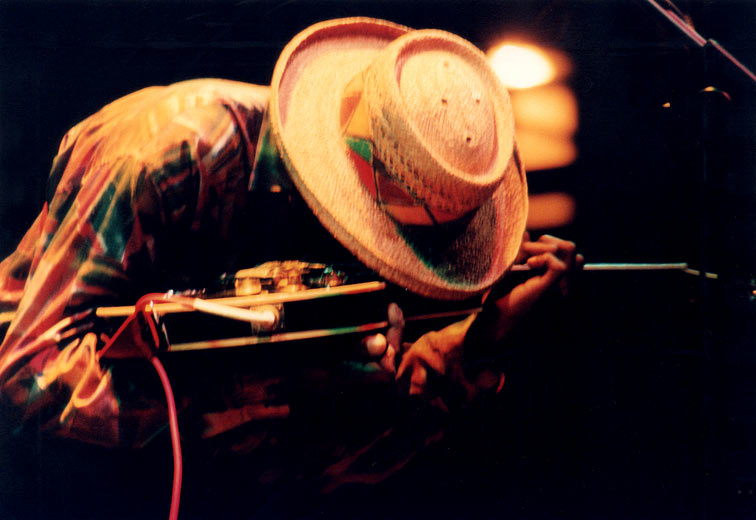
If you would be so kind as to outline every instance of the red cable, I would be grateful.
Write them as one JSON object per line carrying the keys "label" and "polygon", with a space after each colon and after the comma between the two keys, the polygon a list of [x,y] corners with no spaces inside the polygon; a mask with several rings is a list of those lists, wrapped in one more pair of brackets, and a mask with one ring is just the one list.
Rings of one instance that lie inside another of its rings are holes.
{"label": "red cable", "polygon": [[121,325],[110,339],[106,343],[103,347],[98,353],[98,357],[101,359],[106,351],[113,345],[115,341],[126,328],[132,320],[133,321],[136,317],[137,313],[136,311],[128,317]]}
{"label": "red cable", "polygon": [[[177,520],[180,503],[183,468],[180,437],[175,400],[170,381],[162,364],[154,353],[148,358],[158,374],[165,393],[168,414],[174,465],[170,512],[169,520]],[[117,330],[113,336],[99,352],[99,356],[109,349],[118,337],[126,328],[130,322],[134,320],[139,312],[147,313],[146,309],[151,303],[168,301],[191,305],[191,299],[185,297],[154,293],[145,295],[136,302],[134,311]],[[156,350],[160,343],[158,333],[153,320],[147,318],[147,321]]]}
{"label": "red cable", "polygon": [[180,502],[183,470],[180,437],[178,426],[177,413],[174,397],[169,379],[165,370],[162,364],[155,355],[150,360],[158,373],[166,395],[168,413],[174,464],[173,482],[169,520],[177,520]]}
{"label": "red cable", "polygon": [[[180,502],[183,467],[179,428],[178,430],[177,410],[171,384],[167,374],[162,364],[155,354],[150,359],[159,376],[165,392],[166,397],[174,465],[173,482],[169,520],[177,520]],[[148,300],[151,295],[147,295],[139,300],[135,306],[135,314],[141,311],[146,313],[146,306],[153,302],[153,298]],[[159,337],[153,320],[147,319],[155,347],[160,346]],[[171,298],[161,297],[159,301],[166,301]]]}

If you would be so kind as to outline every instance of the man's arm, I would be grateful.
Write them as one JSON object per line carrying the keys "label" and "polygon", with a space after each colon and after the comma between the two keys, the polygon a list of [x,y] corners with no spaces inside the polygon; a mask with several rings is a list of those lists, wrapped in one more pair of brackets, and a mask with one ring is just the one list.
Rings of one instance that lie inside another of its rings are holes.
{"label": "man's arm", "polygon": [[[473,316],[440,330],[427,333],[409,347],[402,356],[397,372],[397,379],[408,378],[410,394],[432,397],[433,390],[429,386],[429,374],[437,374],[443,376],[452,384],[462,390],[467,399],[474,397],[480,391],[498,386],[504,381],[500,376],[488,370],[478,370],[473,380],[465,373],[463,365],[476,355],[472,352],[464,352],[465,348],[475,348],[479,351],[489,353],[498,349],[519,321],[548,290],[557,287],[563,294],[567,293],[571,275],[582,267],[583,257],[577,253],[574,243],[546,235],[533,243],[526,233],[517,262],[527,264],[533,271],[534,275],[504,294],[499,294],[496,287],[487,295],[482,313],[477,318]],[[468,344],[474,326],[474,345]]]}
{"label": "man's arm", "polygon": [[178,258],[175,240],[166,248],[166,237],[191,237],[201,233],[223,240],[225,219],[243,200],[251,154],[249,130],[243,123],[256,114],[261,115],[267,95],[251,89],[251,105],[234,104],[232,99],[220,101],[216,84],[192,83],[148,91],[158,97],[150,103],[146,94],[133,95],[112,104],[75,128],[63,143],[51,176],[58,183],[47,212],[40,217],[33,239],[24,242],[24,252],[0,268],[1,284],[11,281],[18,288],[16,313],[0,348],[0,387],[3,400],[22,419],[38,418],[45,430],[99,444],[140,444],[166,419],[159,397],[131,402],[116,393],[111,372],[100,363],[98,352],[104,339],[91,331],[92,315],[86,311],[100,305],[134,302],[142,293],[154,290],[160,269],[171,268],[165,260],[168,250]]}

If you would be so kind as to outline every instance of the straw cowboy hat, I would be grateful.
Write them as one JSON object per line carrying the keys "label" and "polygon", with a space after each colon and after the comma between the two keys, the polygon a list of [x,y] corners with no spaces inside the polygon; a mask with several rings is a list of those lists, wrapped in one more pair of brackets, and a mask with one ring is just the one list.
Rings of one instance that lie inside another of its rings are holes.
{"label": "straw cowboy hat", "polygon": [[476,46],[452,34],[436,30],[413,30],[387,21],[365,18],[348,18],[319,23],[304,30],[286,45],[274,69],[269,117],[273,139],[298,190],[324,226],[362,262],[388,280],[422,295],[442,299],[461,299],[481,293],[497,281],[510,267],[519,248],[527,213],[527,190],[525,176],[515,145],[512,111],[507,93]]}

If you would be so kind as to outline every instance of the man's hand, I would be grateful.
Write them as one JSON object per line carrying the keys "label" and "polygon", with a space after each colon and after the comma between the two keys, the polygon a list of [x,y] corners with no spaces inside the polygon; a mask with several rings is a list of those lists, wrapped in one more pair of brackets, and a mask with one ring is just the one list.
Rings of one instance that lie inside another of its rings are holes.
{"label": "man's hand", "polygon": [[[567,295],[571,275],[582,267],[584,261],[582,255],[577,254],[575,244],[546,234],[533,242],[526,233],[516,262],[528,264],[534,275],[502,296],[493,296],[494,300],[486,302],[487,310],[477,320],[476,340],[488,342],[491,347],[506,337],[516,323],[550,287],[558,287],[563,294]],[[404,350],[396,375],[397,379],[409,378],[409,394],[420,395],[431,400],[438,397],[438,388],[432,389],[430,382],[436,375],[445,378],[443,382],[458,387],[470,399],[481,391],[501,386],[504,375],[488,369],[478,370],[473,379],[464,372],[462,365],[468,331],[476,318],[470,317],[440,330],[427,333]]]}
{"label": "man's hand", "polygon": [[[470,315],[468,318],[450,325],[438,331],[432,331],[425,334],[407,348],[403,355],[397,373],[397,380],[409,377],[409,394],[421,396],[432,401],[439,396],[441,388],[432,389],[429,380],[429,374],[440,376],[457,389],[464,391],[464,396],[469,399],[479,390],[478,386],[492,386],[497,381],[491,381],[489,376],[485,381],[469,381],[462,369],[463,348],[466,334],[476,315]],[[442,400],[435,401],[440,407],[446,408]]]}
{"label": "man's hand", "polygon": [[[404,317],[397,304],[390,304],[388,311],[389,327],[385,335],[377,334],[365,338],[362,343],[364,353],[371,360],[364,365],[382,378],[388,375],[409,382],[409,394],[423,397],[443,408],[447,405],[440,399],[441,388],[454,387],[469,399],[483,390],[501,386],[503,375],[487,369],[478,371],[472,380],[463,370],[464,349],[468,331],[476,318],[472,316],[437,331],[428,332],[411,344],[402,344]],[[496,299],[486,302],[485,306],[491,308],[478,318],[476,338],[494,344],[506,337],[514,325],[549,288],[558,287],[563,295],[568,292],[571,275],[582,267],[584,261],[582,255],[577,254],[575,244],[546,234],[533,242],[526,233],[516,262],[528,264],[534,275],[502,296],[491,296]],[[433,379],[437,379],[440,385],[432,385]],[[401,360],[397,369],[396,362],[400,354]]]}
{"label": "man's hand", "polygon": [[366,366],[379,371],[385,371],[393,375],[396,371],[396,355],[400,351],[404,326],[405,325],[403,313],[396,303],[391,303],[388,308],[388,322],[389,326],[386,334],[378,334],[369,336],[363,339],[362,344],[365,355],[371,360]]}
{"label": "man's hand", "polygon": [[459,363],[461,356],[461,348],[466,333],[475,316],[471,316],[464,320],[453,324],[439,331],[432,331],[425,334],[408,348],[407,352],[403,356],[397,372],[397,379],[402,378],[405,373],[409,374],[410,382],[409,391],[410,395],[417,395],[423,393],[427,383],[428,369],[442,376],[447,374],[451,369]]}
{"label": "man's hand", "polygon": [[551,287],[558,286],[563,295],[567,295],[573,273],[582,269],[584,262],[583,256],[577,253],[575,243],[544,234],[535,242],[531,241],[527,232],[524,237],[516,263],[525,263],[536,274],[515,287],[511,291],[492,302],[496,310],[494,319],[487,320],[488,331],[483,332],[483,336],[496,344],[506,337],[514,326]]}
{"label": "man's hand", "polygon": [[573,242],[560,239],[550,235],[542,235],[536,242],[530,241],[529,233],[525,232],[516,263],[526,263],[532,269],[538,271],[544,271],[541,276],[533,277],[544,290],[557,282],[564,295],[568,292],[570,278],[573,273],[581,269],[584,263],[584,257],[576,252],[576,246]]}

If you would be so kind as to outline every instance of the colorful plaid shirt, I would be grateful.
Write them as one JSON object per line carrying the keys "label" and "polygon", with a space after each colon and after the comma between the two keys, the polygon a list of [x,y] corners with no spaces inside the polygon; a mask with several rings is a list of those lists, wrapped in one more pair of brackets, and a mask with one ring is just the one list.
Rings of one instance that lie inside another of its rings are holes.
{"label": "colorful plaid shirt", "polygon": [[[268,88],[229,81],[201,79],[160,87],[146,88],[115,101],[75,126],[64,136],[49,177],[54,192],[14,253],[0,264],[0,312],[10,323],[0,349],[0,389],[3,403],[20,422],[31,417],[57,434],[107,445],[140,444],[165,420],[164,409],[153,403],[126,399],[116,391],[111,371],[97,362],[97,351],[104,339],[88,329],[92,307],[134,301],[142,294],[168,287],[178,279],[228,269],[230,235],[244,208],[246,191],[268,96]],[[213,256],[196,252],[213,251]]]}
{"label": "colorful plaid shirt", "polygon": [[[12,317],[0,349],[0,411],[20,429],[26,423],[61,436],[109,446],[140,446],[167,424],[164,398],[148,363],[124,368],[97,357],[108,338],[95,324],[93,308],[132,303],[146,293],[166,290],[249,265],[243,263],[272,253],[265,244],[309,224],[308,242],[297,239],[294,249],[273,249],[274,254],[302,254],[303,248],[329,252],[328,242],[340,247],[306,208],[293,209],[289,181],[264,133],[268,88],[229,81],[201,79],[141,90],[111,103],[70,130],[63,139],[50,176],[51,196],[14,253],[0,264],[0,324]],[[324,367],[320,365],[281,374],[261,366],[231,367],[231,374],[194,364],[187,375],[173,371],[184,394],[178,393],[184,435],[205,439],[221,450],[245,453],[254,450],[261,481],[270,480],[268,468],[288,461],[287,474],[313,476],[326,491],[342,484],[379,482],[405,465],[422,447],[439,438],[443,419],[428,411],[418,414],[417,403],[399,398],[391,373],[368,370],[366,364],[338,360]],[[271,191],[272,183],[283,189],[286,211],[271,217],[265,204],[255,213],[252,194]],[[250,243],[252,258],[236,250],[240,241]],[[252,482],[255,470],[248,466],[244,477]]]}

